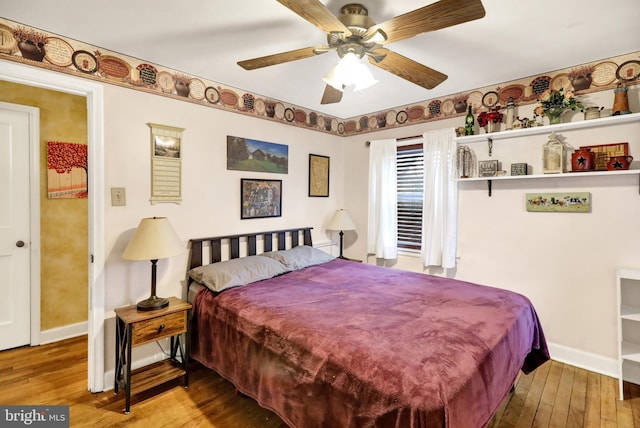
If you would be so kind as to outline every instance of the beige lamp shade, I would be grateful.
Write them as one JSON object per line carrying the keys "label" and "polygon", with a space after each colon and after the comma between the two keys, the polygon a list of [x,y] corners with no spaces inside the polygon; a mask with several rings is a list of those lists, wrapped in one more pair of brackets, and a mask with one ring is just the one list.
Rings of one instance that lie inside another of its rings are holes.
{"label": "beige lamp shade", "polygon": [[325,229],[336,231],[352,230],[356,230],[356,226],[352,219],[347,210],[343,209],[338,209]]}
{"label": "beige lamp shade", "polygon": [[176,256],[184,251],[184,246],[166,217],[143,218],[122,255],[125,260],[156,260]]}

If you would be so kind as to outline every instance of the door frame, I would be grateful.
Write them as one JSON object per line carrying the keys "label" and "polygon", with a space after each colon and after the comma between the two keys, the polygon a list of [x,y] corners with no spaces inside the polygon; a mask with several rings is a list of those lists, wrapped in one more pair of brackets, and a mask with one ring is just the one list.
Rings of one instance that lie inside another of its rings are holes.
{"label": "door frame", "polygon": [[[0,59],[0,79],[30,86],[39,87],[86,97],[87,106],[88,138],[88,216],[88,238],[89,250],[87,256],[89,278],[88,291],[88,388],[90,392],[100,392],[104,390],[104,354],[105,350],[104,335],[104,312],[105,300],[104,277],[105,256],[104,241],[104,97],[102,84],[85,79]],[[40,212],[31,211],[31,223],[39,222]],[[39,318],[35,327],[40,335]],[[39,161],[34,168],[39,174]],[[40,301],[37,297],[38,313]],[[32,219],[35,215],[37,220]]]}
{"label": "door frame", "polygon": [[30,282],[30,346],[40,345],[40,294],[41,290],[40,273],[40,178],[39,168],[40,164],[39,108],[12,103],[0,102],[0,108],[25,113],[29,115],[29,212],[29,246],[30,270],[29,274]]}

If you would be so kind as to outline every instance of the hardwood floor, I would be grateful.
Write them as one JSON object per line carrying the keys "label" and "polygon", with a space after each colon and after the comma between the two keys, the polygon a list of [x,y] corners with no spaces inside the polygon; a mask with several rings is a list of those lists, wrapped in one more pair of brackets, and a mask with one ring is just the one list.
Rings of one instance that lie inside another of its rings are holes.
{"label": "hardwood floor", "polygon": [[[129,415],[123,414],[124,398],[122,393],[116,396],[110,391],[94,394],[87,391],[87,338],[84,336],[34,348],[26,347],[0,352],[0,404],[70,405],[71,427],[148,427],[286,428],[285,424],[273,413],[258,406],[254,400],[236,395],[232,385],[211,371],[197,364],[192,365],[189,389],[183,388],[179,379],[132,397],[132,409]],[[514,392],[509,395],[490,423],[489,428],[550,427],[601,427],[640,428],[640,386],[625,383],[625,393],[630,397],[623,401],[618,400],[618,384],[616,379],[552,361],[539,368],[530,375],[520,375]]]}

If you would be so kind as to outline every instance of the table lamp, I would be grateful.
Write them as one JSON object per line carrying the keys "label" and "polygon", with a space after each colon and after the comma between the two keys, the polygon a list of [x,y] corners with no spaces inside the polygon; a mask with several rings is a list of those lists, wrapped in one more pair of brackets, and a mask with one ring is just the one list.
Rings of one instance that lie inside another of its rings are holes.
{"label": "table lamp", "polygon": [[338,209],[333,216],[326,228],[328,230],[339,231],[340,239],[340,252],[338,258],[345,259],[343,255],[343,236],[345,230],[355,230],[356,227],[352,219],[347,210],[343,209]]}
{"label": "table lamp", "polygon": [[158,259],[171,257],[180,254],[184,249],[183,243],[179,238],[166,217],[143,218],[122,255],[123,259],[130,260],[150,260],[152,265],[151,284],[151,294],[148,299],[138,302],[137,309],[141,311],[149,311],[159,309],[168,306],[169,302],[167,298],[161,298],[156,295],[156,272]]}

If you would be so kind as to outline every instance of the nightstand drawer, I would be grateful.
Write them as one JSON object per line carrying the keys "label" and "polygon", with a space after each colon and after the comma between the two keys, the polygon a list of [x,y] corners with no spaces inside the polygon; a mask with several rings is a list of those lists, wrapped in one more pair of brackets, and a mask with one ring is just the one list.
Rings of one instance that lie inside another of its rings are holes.
{"label": "nightstand drawer", "polygon": [[167,337],[186,332],[187,315],[185,310],[179,312],[173,313],[132,324],[132,346],[135,346],[154,341]]}

